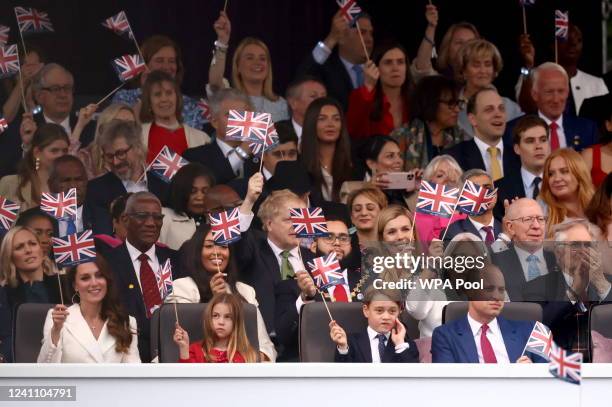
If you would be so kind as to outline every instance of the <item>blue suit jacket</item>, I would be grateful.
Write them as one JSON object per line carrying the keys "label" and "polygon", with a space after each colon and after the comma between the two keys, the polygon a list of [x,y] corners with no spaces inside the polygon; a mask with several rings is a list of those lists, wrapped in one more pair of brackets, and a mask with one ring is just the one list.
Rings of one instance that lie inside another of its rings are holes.
{"label": "blue suit jacket", "polygon": [[[432,358],[432,363],[479,363],[476,344],[466,316],[437,327],[433,332],[431,348]],[[507,320],[501,317],[497,317],[497,321],[500,328],[509,358],[512,363],[519,359],[530,335],[534,325],[534,321],[517,321]],[[539,356],[535,355],[530,355],[532,361],[539,363],[546,361]]]}
{"label": "blue suit jacket", "polygon": [[[445,242],[447,242],[453,239],[457,234],[468,232],[480,237],[479,231],[476,228],[468,218],[465,218],[454,222],[448,226],[448,233],[447,231],[444,238]],[[497,239],[499,234],[503,232],[503,227],[501,223],[496,219],[494,219],[494,223],[493,230],[494,238]],[[445,232],[443,230],[440,235],[443,236]]]}

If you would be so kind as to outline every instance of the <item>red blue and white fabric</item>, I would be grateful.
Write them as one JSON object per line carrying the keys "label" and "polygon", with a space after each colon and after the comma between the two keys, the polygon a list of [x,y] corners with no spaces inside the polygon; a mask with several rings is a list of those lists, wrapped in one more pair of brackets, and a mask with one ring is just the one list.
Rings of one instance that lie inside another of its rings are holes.
{"label": "red blue and white fabric", "polygon": [[264,143],[268,130],[269,124],[271,120],[271,115],[267,113],[262,113],[247,111],[230,110],[226,128],[226,138],[230,140],[245,141],[250,141],[258,143]]}
{"label": "red blue and white fabric", "polygon": [[0,195],[0,229],[7,231],[12,227],[18,216],[20,208],[20,205],[5,198]]}
{"label": "red blue and white fabric", "polygon": [[121,11],[118,13],[108,18],[101,23],[104,27],[109,29],[117,34],[121,36],[127,35],[132,40],[133,36],[130,25],[125,12]]}
{"label": "red blue and white fabric", "polygon": [[172,179],[181,168],[190,163],[165,145],[152,162],[150,170],[157,176],[167,183],[170,183]]}
{"label": "red blue and white fabric", "polygon": [[62,220],[69,220],[76,221],[77,211],[77,196],[75,188],[71,188],[68,192],[54,193],[42,193],[41,198],[40,209],[57,219]]}
{"label": "red blue and white fabric", "polygon": [[557,39],[565,40],[568,38],[569,24],[569,12],[563,12],[559,10],[555,10],[555,34]]}
{"label": "red blue and white fabric", "polygon": [[344,274],[341,269],[339,261],[337,259],[335,252],[331,252],[329,255],[316,258],[310,263],[309,261],[310,273],[316,285],[320,291],[326,290],[330,287],[341,284],[348,284]]}
{"label": "red blue and white fabric", "polygon": [[53,32],[54,30],[50,19],[47,13],[32,8],[16,7],[14,9],[19,29],[22,34],[46,32]]}
{"label": "red blue and white fabric", "polygon": [[416,206],[416,211],[422,213],[443,217],[449,217],[452,215],[459,193],[459,189],[454,187],[434,183],[423,180],[422,179],[419,191]]}
{"label": "red blue and white fabric", "polygon": [[209,214],[209,219],[214,242],[223,245],[235,242],[241,238],[240,221],[240,215],[239,208],[235,208],[230,210]]}
{"label": "red blue and white fabric", "polygon": [[497,195],[497,188],[492,190],[482,186],[477,185],[471,181],[466,180],[457,204],[457,208],[462,212],[472,216],[477,216],[486,212],[493,203]]}
{"label": "red blue and white fabric", "polygon": [[8,121],[4,118],[0,118],[0,134],[4,132],[8,127]]}
{"label": "red blue and white fabric", "polygon": [[172,293],[173,289],[172,266],[170,260],[171,259],[167,259],[165,263],[161,265],[158,271],[155,275],[158,287],[162,300],[164,300],[168,295]]}
{"label": "red blue and white fabric", "polygon": [[321,207],[313,207],[311,208],[290,208],[290,216],[296,236],[302,238],[309,238],[327,236],[328,232],[326,221]]}
{"label": "red blue and white fabric", "polygon": [[142,57],[138,54],[134,54],[132,55],[124,55],[120,57],[113,60],[112,63],[113,67],[118,75],[120,80],[124,82],[130,80],[134,78],[146,70],[146,65]]}
{"label": "red blue and white fabric", "polygon": [[201,112],[201,116],[206,120],[206,122],[210,121],[211,117],[211,113],[209,104],[207,100],[201,97],[197,103],[197,106]]}
{"label": "red blue and white fabric", "polygon": [[68,267],[83,263],[94,261],[96,257],[95,245],[92,232],[91,230],[86,230],[82,232],[69,235],[61,238],[53,237],[53,251],[56,264],[60,267]]}
{"label": "red blue and white fabric", "polygon": [[274,123],[270,122],[265,140],[265,143],[255,142],[249,143],[249,148],[250,146],[251,151],[255,156],[261,153],[263,148],[263,152],[266,152],[275,148],[279,143],[279,139],[278,134],[274,125]]}
{"label": "red blue and white fabric", "polygon": [[525,350],[541,356],[550,361],[550,355],[553,344],[553,337],[552,332],[547,326],[540,322],[536,321],[527,342]]}
{"label": "red blue and white fabric", "polygon": [[18,73],[20,69],[18,53],[17,47],[14,43],[13,45],[4,46],[0,46],[0,78],[5,78],[10,77]]}
{"label": "red blue and white fabric", "polygon": [[[338,284],[327,287],[327,291],[332,302],[352,302],[352,299],[350,287],[348,283],[348,272],[346,268],[342,272],[344,283],[342,284]],[[339,290],[344,291],[344,295],[340,292],[339,294]]]}
{"label": "red blue and white fabric", "polygon": [[10,30],[10,27],[2,25],[0,25],[0,46],[3,46],[7,44],[8,42]]}
{"label": "red blue and white fabric", "polygon": [[351,25],[355,22],[363,12],[361,8],[357,4],[356,0],[336,0],[337,3],[341,10],[342,15]]}
{"label": "red blue and white fabric", "polygon": [[562,380],[575,384],[581,384],[581,367],[583,359],[583,354],[579,352],[568,354],[565,349],[561,348],[557,344],[553,342],[550,354],[549,371],[552,375]]}

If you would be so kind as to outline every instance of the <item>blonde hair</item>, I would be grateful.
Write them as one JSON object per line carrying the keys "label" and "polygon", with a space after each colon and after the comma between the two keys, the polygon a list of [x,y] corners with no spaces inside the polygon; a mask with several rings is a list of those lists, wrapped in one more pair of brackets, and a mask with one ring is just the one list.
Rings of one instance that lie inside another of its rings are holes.
{"label": "blonde hair", "polygon": [[387,207],[388,203],[388,200],[385,194],[376,186],[369,185],[356,190],[352,191],[349,195],[347,199],[347,205],[349,209],[349,212],[352,212],[352,207],[354,202],[356,198],[362,195],[369,199],[378,205],[381,210]]}
{"label": "blonde hair", "polygon": [[451,67],[453,62],[449,54],[450,49],[450,45],[455,34],[457,30],[463,29],[468,30],[473,32],[476,38],[480,38],[480,35],[476,27],[472,24],[468,22],[460,22],[450,26],[443,37],[440,45],[440,49],[439,56],[437,62],[437,66],[439,71],[444,71]]}
{"label": "blonde hair", "polygon": [[578,185],[577,196],[582,209],[587,207],[594,193],[594,189],[590,172],[580,154],[570,148],[561,148],[551,153],[547,158],[544,165],[542,186],[539,197],[548,207],[548,221],[546,229],[547,236],[551,236],[553,226],[558,224],[564,221],[567,215],[567,210],[564,206],[552,193],[549,186],[550,179],[549,172],[552,160],[558,157],[564,159],[567,166],[572,175],[576,178]]}
{"label": "blonde hair", "polygon": [[210,353],[214,346],[217,336],[213,328],[212,323],[213,309],[218,304],[227,304],[231,312],[233,325],[227,348],[227,354],[228,362],[231,364],[237,352],[241,355],[247,363],[252,363],[257,362],[257,352],[250,344],[245,330],[243,310],[241,300],[234,294],[224,293],[214,295],[208,304],[204,313],[203,327],[204,329],[204,339],[202,342],[202,347],[205,359],[210,362],[217,362],[213,358]]}
{"label": "blonde hair", "polygon": [[[33,235],[40,246],[40,241],[37,235],[31,228],[24,226],[15,226],[8,231],[4,237],[0,249],[0,286],[8,285],[8,286],[13,288],[17,287],[19,282],[18,278],[17,269],[14,264],[12,259],[13,251],[13,241],[16,234],[24,230],[29,232]],[[42,267],[44,275],[55,275],[57,270],[53,262],[43,253],[41,248],[41,255],[43,258]]]}
{"label": "blonde hair", "polygon": [[487,40],[481,39],[473,39],[462,45],[457,54],[455,71],[458,76],[463,79],[463,73],[467,67],[470,61],[476,58],[485,58],[490,57],[492,60],[494,71],[494,77],[503,69],[503,61],[500,53],[496,46]]}
{"label": "blonde hair", "polygon": [[389,222],[401,216],[406,216],[409,220],[411,229],[412,241],[415,241],[415,230],[414,225],[412,221],[412,214],[408,208],[398,205],[393,204],[381,210],[378,217],[377,227],[378,239],[383,242],[383,233],[386,226]]}
{"label": "blonde hair", "polygon": [[257,214],[262,223],[264,231],[267,231],[266,222],[278,216],[281,210],[285,208],[285,204],[293,200],[304,203],[300,197],[288,189],[273,191],[262,203]]}
{"label": "blonde hair", "polygon": [[261,47],[265,52],[267,60],[267,68],[268,66],[266,77],[264,80],[262,93],[264,97],[270,100],[275,101],[279,100],[279,96],[274,93],[273,88],[273,81],[271,56],[268,48],[264,42],[259,39],[252,37],[245,37],[239,44],[234,53],[232,63],[232,81],[234,87],[246,93],[246,88],[240,75],[238,67],[238,64],[245,48],[249,45],[255,45]]}

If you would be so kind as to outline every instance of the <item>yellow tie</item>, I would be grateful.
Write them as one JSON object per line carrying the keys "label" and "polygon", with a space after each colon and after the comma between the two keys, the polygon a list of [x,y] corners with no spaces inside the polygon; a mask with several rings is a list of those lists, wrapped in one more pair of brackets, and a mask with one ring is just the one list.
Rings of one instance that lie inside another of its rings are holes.
{"label": "yellow tie", "polygon": [[487,151],[489,154],[491,162],[491,174],[493,178],[494,182],[501,178],[503,177],[498,157],[498,153],[499,151],[497,147],[489,147],[488,146]]}

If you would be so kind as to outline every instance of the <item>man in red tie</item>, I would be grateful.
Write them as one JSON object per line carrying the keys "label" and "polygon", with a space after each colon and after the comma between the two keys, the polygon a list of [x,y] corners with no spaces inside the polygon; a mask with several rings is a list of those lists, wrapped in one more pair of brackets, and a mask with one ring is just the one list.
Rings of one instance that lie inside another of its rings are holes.
{"label": "man in red tie", "polygon": [[[495,265],[487,265],[481,272],[484,288],[477,290],[473,290],[468,293],[468,297],[474,299],[469,302],[467,315],[446,323],[436,328],[433,333],[431,350],[433,363],[531,363],[532,359],[524,354],[524,349],[534,325],[534,321],[512,321],[499,316],[504,307],[505,291],[505,284],[503,274]],[[533,356],[533,362],[544,362],[545,360],[538,356]]]}

